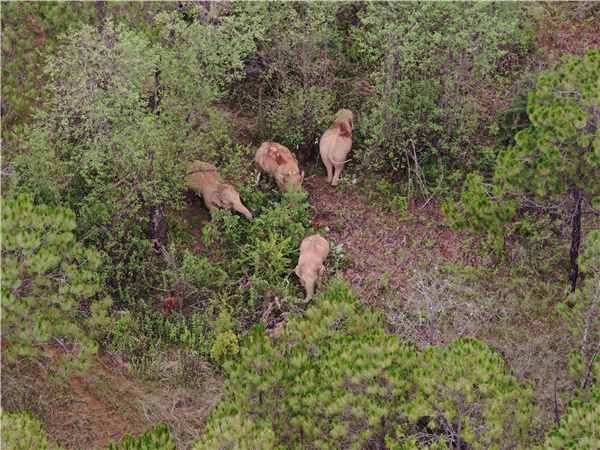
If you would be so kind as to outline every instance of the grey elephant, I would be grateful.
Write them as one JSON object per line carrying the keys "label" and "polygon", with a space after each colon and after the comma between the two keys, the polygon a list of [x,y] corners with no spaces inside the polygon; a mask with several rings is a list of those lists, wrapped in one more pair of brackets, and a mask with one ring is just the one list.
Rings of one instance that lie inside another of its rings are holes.
{"label": "grey elephant", "polygon": [[329,252],[329,245],[326,239],[318,235],[311,235],[303,240],[300,247],[300,254],[298,264],[295,269],[295,273],[299,278],[302,284],[306,289],[306,296],[304,303],[308,302],[312,299],[316,282],[323,274],[325,270],[324,262]]}
{"label": "grey elephant", "polygon": [[320,140],[319,145],[321,158],[327,170],[327,180],[333,186],[338,186],[339,177],[344,165],[347,161],[346,158],[351,149],[352,143],[352,132],[354,128],[353,114],[350,110],[344,109],[340,109],[336,114],[333,124],[325,131]]}
{"label": "grey elephant", "polygon": [[252,220],[252,215],[248,209],[243,205],[237,192],[231,184],[223,181],[213,165],[202,161],[195,161],[191,166],[187,178],[187,184],[193,191],[202,196],[205,204],[211,212],[214,204],[228,210],[234,210],[243,214],[248,220]]}
{"label": "grey elephant", "polygon": [[297,160],[293,156],[290,150],[286,147],[278,143],[272,142],[264,142],[258,149],[255,156],[257,170],[266,174],[274,178],[277,184],[282,191],[286,191],[290,183],[296,191],[300,190],[304,176],[304,172],[300,173]]}

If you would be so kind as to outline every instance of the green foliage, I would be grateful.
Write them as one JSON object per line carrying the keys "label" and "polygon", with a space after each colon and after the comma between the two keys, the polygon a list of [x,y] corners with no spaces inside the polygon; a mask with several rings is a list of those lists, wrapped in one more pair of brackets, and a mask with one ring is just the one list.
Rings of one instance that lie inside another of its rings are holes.
{"label": "green foliage", "polygon": [[581,271],[585,276],[585,284],[583,289],[578,289],[574,292],[570,293],[566,300],[558,305],[557,308],[565,324],[574,338],[580,342],[578,348],[574,349],[570,359],[571,371],[574,378],[580,380],[582,385],[586,384],[589,378],[588,365],[585,360],[593,359],[598,346],[600,346],[600,236],[600,230],[594,230],[587,236],[585,253],[580,256],[578,261]]}
{"label": "green foliage", "polygon": [[254,219],[249,222],[238,215],[222,209],[215,209],[212,214],[212,220],[203,230],[203,240],[208,245],[219,242],[233,249],[234,267],[243,274],[264,280],[270,284],[275,284],[280,279],[290,273],[297,258],[302,239],[313,232],[310,222],[310,205],[307,201],[308,193],[303,190],[298,193],[292,189],[284,193],[273,190],[265,192],[259,190],[251,191],[242,191],[240,195],[245,203],[254,211]]}
{"label": "green foliage", "polygon": [[503,110],[499,112],[496,120],[497,132],[497,136],[502,146],[511,146],[515,144],[515,136],[522,130],[530,126],[530,122],[527,113],[528,98],[535,90],[535,86],[538,78],[532,74],[525,74],[516,82],[515,87],[516,91],[509,105]]}
{"label": "green foliage", "polygon": [[[212,448],[216,444],[235,446],[235,430],[243,430],[242,435],[273,439],[271,446],[330,448],[369,448],[373,447],[414,448],[416,442],[441,449],[444,443],[462,439],[477,448],[496,443],[507,445],[526,441],[520,433],[531,417],[531,391],[520,384],[507,372],[499,355],[477,341],[460,340],[453,343],[443,352],[434,347],[421,354],[413,344],[402,342],[378,329],[380,318],[375,310],[362,308],[343,283],[333,282],[327,289],[317,294],[316,302],[307,309],[305,317],[291,315],[277,341],[270,341],[262,325],[253,327],[252,334],[242,341],[240,359],[226,363],[227,376],[226,397],[215,409],[209,421],[199,448]],[[507,422],[513,428],[512,433],[501,432]]]}
{"label": "green foliage", "polygon": [[215,343],[213,345],[211,349],[211,356],[214,361],[219,362],[223,358],[229,356],[236,356],[239,352],[238,338],[232,330],[227,330],[216,335]]}
{"label": "green foliage", "polygon": [[6,145],[14,148],[18,145],[15,137],[21,133],[33,105],[40,100],[40,92],[44,81],[40,67],[43,62],[43,54],[53,52],[56,43],[53,37],[63,33],[75,22],[91,23],[97,12],[91,3],[84,3],[77,5],[67,2],[8,2],[2,6],[2,58],[4,62],[2,69],[2,137]]}
{"label": "green foliage", "polygon": [[444,211],[456,229],[472,228],[478,231],[486,230],[492,239],[501,239],[507,232],[506,223],[515,213],[517,206],[525,206],[571,217],[580,194],[593,204],[596,200],[592,197],[600,195],[599,173],[600,165],[600,138],[597,133],[597,117],[600,106],[600,97],[598,85],[598,60],[600,52],[588,52],[585,60],[565,56],[563,65],[557,64],[549,75],[540,77],[536,92],[530,96],[527,112],[533,125],[517,133],[515,146],[498,154],[494,178],[488,185],[477,172],[470,174],[465,183],[465,192],[458,203],[444,205]]}
{"label": "green foliage", "polygon": [[274,448],[275,442],[273,430],[269,427],[261,427],[257,426],[255,421],[248,415],[239,414],[223,417],[217,421],[218,432],[212,433],[209,431],[201,442],[197,442],[193,449],[198,450],[230,449],[241,450],[265,450]]}
{"label": "green foliage", "polygon": [[121,443],[110,443],[107,448],[110,450],[176,450],[175,442],[171,436],[167,425],[157,425],[152,431],[136,437],[130,434],[126,435]]}
{"label": "green foliage", "polygon": [[535,93],[530,96],[527,111],[533,125],[516,135],[516,145],[507,151],[499,153],[495,178],[506,190],[519,192],[532,196],[531,201],[543,206],[555,206],[557,196],[564,197],[573,189],[580,189],[590,196],[600,195],[600,187],[598,183],[600,162],[600,138],[597,133],[598,112],[600,108],[600,86],[598,80],[600,51],[588,51],[585,60],[566,56],[562,64],[557,64],[548,75],[540,77]]}
{"label": "green foliage", "polygon": [[[34,109],[47,99],[42,89],[47,80],[43,75],[43,64],[47,55],[55,54],[59,45],[58,37],[72,28],[76,28],[84,24],[97,26],[99,22],[98,10],[92,2],[77,3],[56,1],[45,1],[41,2],[7,2],[2,9],[2,60],[9,62],[2,65],[2,136],[7,147],[14,149],[18,148],[18,138],[27,123],[31,123],[31,115]],[[156,36],[156,27],[154,18],[160,10],[173,10],[177,5],[171,2],[104,2],[103,7],[105,20],[112,20],[116,23],[123,23],[132,28],[149,36]]]}
{"label": "green foliage", "polygon": [[86,333],[86,327],[105,324],[106,320],[106,310],[111,303],[110,299],[92,301],[100,289],[95,273],[102,261],[95,248],[85,248],[77,243],[72,232],[76,226],[74,213],[68,209],[34,204],[31,195],[24,193],[12,199],[2,198],[2,305],[3,309],[2,332],[3,345],[2,360],[4,364],[27,359],[49,364],[63,373],[75,369],[85,369],[88,364],[87,359],[97,351],[97,345]]}
{"label": "green foliage", "polygon": [[[571,402],[561,420],[559,425],[548,432],[544,445],[539,447],[550,450],[569,449],[575,449],[590,450],[600,448],[600,386],[596,377],[592,379],[591,397],[588,401],[577,399]],[[596,375],[600,372],[600,355],[594,363],[594,371]]]}
{"label": "green foliage", "polygon": [[485,112],[474,99],[482,85],[482,78],[491,81],[497,73],[496,65],[507,53],[506,46],[513,44],[518,48],[524,37],[522,6],[514,3],[495,4],[484,2],[469,3],[435,2],[416,3],[408,2],[369,2],[364,12],[358,13],[362,25],[356,28],[362,52],[362,59],[373,67],[369,72],[370,91],[365,99],[368,113],[361,117],[360,125],[365,137],[365,150],[354,152],[372,168],[390,165],[395,170],[407,172],[424,189],[426,171],[437,169],[439,153],[450,154],[452,159],[439,160],[444,165],[453,160],[469,161],[470,156],[465,150],[466,144],[476,132],[478,124]]}
{"label": "green foliage", "polygon": [[445,215],[450,219],[452,228],[458,230],[469,228],[481,233],[486,231],[491,242],[495,242],[496,247],[501,246],[507,232],[506,223],[515,213],[517,203],[505,195],[500,188],[485,183],[483,178],[477,171],[468,175],[464,187],[464,191],[459,203],[450,202],[443,205],[442,209]]}
{"label": "green foliage", "polygon": [[298,250],[290,246],[291,237],[283,239],[278,235],[268,229],[268,237],[264,240],[258,239],[247,245],[244,251],[245,255],[240,264],[248,266],[251,276],[265,280],[272,284],[276,284],[278,280],[288,275],[292,261],[291,254],[298,254]]}
{"label": "green foliage", "polygon": [[[428,417],[433,431],[421,442],[427,444],[442,439],[446,442],[455,442],[458,449],[462,447],[462,442],[475,448],[488,448],[494,445],[498,448],[515,448],[517,444],[526,442],[527,432],[533,411],[532,404],[533,391],[523,384],[519,384],[507,369],[500,355],[478,341],[463,338],[453,341],[443,352],[434,347],[428,348],[423,355],[419,365],[414,374],[418,391],[416,397],[407,407],[409,421],[415,422],[421,417]],[[512,430],[509,435],[505,430]]]}
{"label": "green foliage", "polygon": [[60,448],[60,444],[58,447],[51,445],[45,434],[41,423],[32,415],[26,412],[19,414],[10,414],[2,411],[0,421],[1,424],[0,429],[2,448],[6,450],[16,450],[49,449]]}
{"label": "green foliage", "polygon": [[235,24],[252,37],[256,48],[248,64],[249,68],[246,80],[234,89],[234,95],[253,108],[258,108],[257,118],[260,122],[260,140],[275,140],[293,149],[300,145],[309,145],[316,139],[318,126],[324,128],[335,111],[331,85],[331,54],[336,52],[335,42],[337,37],[335,16],[340,7],[336,2],[289,2],[281,3],[259,2],[239,2],[232,5],[228,13],[235,17]]}
{"label": "green foliage", "polygon": [[155,372],[148,369],[168,346],[199,354],[202,358],[209,358],[215,338],[211,324],[214,311],[197,312],[184,316],[177,313],[166,314],[155,311],[143,305],[137,305],[135,314],[129,311],[123,311],[116,313],[116,320],[106,332],[105,341],[108,349],[120,355],[132,363],[133,371],[149,379],[155,379]]}
{"label": "green foliage", "polygon": [[[46,70],[52,95],[47,107],[37,115],[37,123],[28,131],[24,154],[17,156],[14,163],[18,186],[27,186],[39,198],[48,197],[71,204],[79,218],[77,233],[107,252],[113,263],[105,267],[109,286],[120,295],[128,276],[128,291],[148,295],[147,287],[156,284],[156,275],[163,270],[147,240],[149,211],[166,204],[176,208],[180,205],[184,186],[183,177],[194,152],[206,150],[227,140],[223,114],[214,104],[223,94],[223,84],[235,77],[244,51],[248,51],[247,41],[229,26],[197,22],[190,26],[175,15],[157,14],[156,21],[161,31],[159,43],[154,44],[141,34],[107,22],[101,32],[87,25],[64,36],[60,53],[47,59]],[[45,173],[47,177],[37,177],[35,173]],[[231,44],[226,47],[222,45],[223,40]],[[118,296],[128,300],[128,294]]]}

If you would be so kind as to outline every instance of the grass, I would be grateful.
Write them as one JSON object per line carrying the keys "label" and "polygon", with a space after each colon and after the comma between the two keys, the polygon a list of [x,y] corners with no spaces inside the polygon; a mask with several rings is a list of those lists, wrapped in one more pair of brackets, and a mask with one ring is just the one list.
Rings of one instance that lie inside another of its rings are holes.
{"label": "grass", "polygon": [[205,363],[199,363],[187,369],[195,372],[195,383],[189,383],[185,386],[177,386],[169,381],[182,366],[172,354],[162,362],[165,378],[159,382],[149,382],[130,376],[130,365],[115,355],[101,355],[94,358],[88,371],[58,383],[47,381],[38,373],[30,369],[25,377],[23,372],[6,371],[3,367],[2,404],[4,411],[22,411],[31,409],[43,423],[46,434],[55,445],[59,443],[66,448],[104,449],[111,442],[120,441],[128,433],[138,435],[153,429],[156,424],[167,424],[174,439],[180,449],[190,448],[194,439],[200,435],[208,415],[221,395],[222,379]]}

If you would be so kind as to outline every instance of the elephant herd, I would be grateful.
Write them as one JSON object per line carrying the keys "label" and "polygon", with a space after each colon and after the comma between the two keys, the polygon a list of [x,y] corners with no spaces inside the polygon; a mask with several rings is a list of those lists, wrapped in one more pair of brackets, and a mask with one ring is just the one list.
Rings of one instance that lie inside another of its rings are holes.
{"label": "elephant herd", "polygon": [[[212,211],[213,205],[229,210],[234,210],[244,215],[248,220],[252,220],[252,214],[241,202],[239,195],[231,184],[224,182],[213,165],[202,161],[196,161],[191,164],[190,171],[187,175],[187,184],[193,191],[202,196],[206,207]],[[353,113],[346,109],[341,109],[337,113],[332,124],[323,134],[319,143],[321,158],[327,170],[327,181],[337,187],[340,174],[352,145]],[[285,192],[289,187],[301,191],[305,172],[300,173],[297,161],[287,147],[275,142],[265,142],[256,150],[255,161],[257,170],[273,178],[280,189]],[[316,234],[307,237],[301,242],[299,259],[295,271],[306,291],[305,303],[311,300],[317,280],[323,275],[325,268],[324,263],[329,251],[329,243],[322,237]]]}

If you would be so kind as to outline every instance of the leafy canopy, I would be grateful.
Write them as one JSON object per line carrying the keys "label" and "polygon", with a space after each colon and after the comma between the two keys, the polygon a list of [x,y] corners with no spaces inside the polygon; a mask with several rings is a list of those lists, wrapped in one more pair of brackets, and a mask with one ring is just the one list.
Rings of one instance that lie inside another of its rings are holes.
{"label": "leafy canopy", "polygon": [[[465,339],[454,341],[445,351],[433,346],[422,353],[411,343],[403,342],[379,329],[380,318],[376,310],[363,308],[343,283],[334,281],[327,290],[318,294],[316,303],[307,308],[305,317],[291,315],[277,341],[270,340],[262,325],[253,327],[252,334],[241,343],[240,359],[226,363],[227,378],[225,399],[214,410],[198,449],[248,446],[332,448],[414,448],[418,445],[433,448],[450,448],[450,443],[461,439],[476,448],[494,445],[507,445],[528,440],[524,429],[531,419],[531,389],[516,382],[497,353],[477,341]],[[511,423],[511,433],[503,432],[505,423]]]}
{"label": "leafy canopy", "polygon": [[444,211],[451,219],[455,228],[472,227],[479,230],[486,229],[491,236],[503,238],[507,230],[505,224],[514,215],[516,206],[521,205],[548,210],[558,213],[572,213],[575,207],[572,200],[578,198],[574,193],[581,193],[584,203],[592,214],[600,214],[600,131],[597,126],[600,115],[600,50],[586,52],[587,57],[583,59],[565,56],[563,63],[555,65],[550,73],[540,78],[535,92],[530,97],[527,109],[532,125],[516,134],[516,144],[498,155],[495,172],[491,183],[486,183],[476,172],[469,176],[465,185],[466,190],[458,204],[444,205]]}

